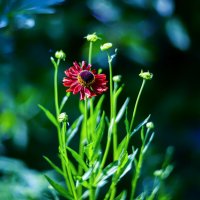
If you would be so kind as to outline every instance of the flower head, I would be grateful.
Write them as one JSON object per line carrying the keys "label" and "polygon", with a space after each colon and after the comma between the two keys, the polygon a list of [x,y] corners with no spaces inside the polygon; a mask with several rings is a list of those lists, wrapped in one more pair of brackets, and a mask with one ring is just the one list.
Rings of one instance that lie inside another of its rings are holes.
{"label": "flower head", "polygon": [[95,70],[91,70],[91,65],[86,65],[86,61],[82,61],[82,65],[81,66],[76,62],[72,63],[74,64],[69,69],[65,71],[65,73],[67,77],[64,77],[63,81],[63,85],[70,88],[65,91],[68,92],[73,92],[73,94],[76,94],[80,92],[80,100],[87,98],[85,97],[90,98],[97,95],[101,94],[107,90],[108,88],[106,85],[108,81],[106,79],[106,75],[104,74],[97,74]]}
{"label": "flower head", "polygon": [[99,39],[102,39],[95,34],[97,33],[92,33],[94,34],[89,34],[84,38],[88,39],[86,40],[90,42],[95,42]]}
{"label": "flower head", "polygon": [[66,56],[66,55],[61,49],[60,51],[56,51],[55,56],[58,60],[59,59],[65,60]]}
{"label": "flower head", "polygon": [[153,78],[153,74],[148,71],[147,72],[143,72],[143,71],[142,69],[139,75],[141,77],[146,80],[151,80]]}
{"label": "flower head", "polygon": [[110,49],[112,47],[112,43],[106,43],[102,45],[101,44],[100,49],[103,51]]}

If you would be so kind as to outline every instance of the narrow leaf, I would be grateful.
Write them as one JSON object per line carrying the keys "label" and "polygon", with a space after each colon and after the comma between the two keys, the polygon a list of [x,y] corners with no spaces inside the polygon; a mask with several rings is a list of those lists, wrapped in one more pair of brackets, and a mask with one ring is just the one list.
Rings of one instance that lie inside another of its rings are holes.
{"label": "narrow leaf", "polygon": [[70,152],[74,158],[80,165],[86,172],[88,169],[87,165],[85,163],[79,154],[75,151],[69,147],[66,147],[69,152],[70,150]]}
{"label": "narrow leaf", "polygon": [[129,136],[127,134],[122,140],[118,146],[117,151],[117,155],[119,158],[122,153],[123,153],[125,146],[127,146],[128,141],[127,137]]}
{"label": "narrow leaf", "polygon": [[63,98],[61,103],[59,111],[60,111],[60,114],[62,110],[70,95],[70,93],[66,93],[66,94]]}
{"label": "narrow leaf", "polygon": [[154,135],[154,132],[153,132],[150,137],[148,142],[145,146],[142,152],[144,154],[148,148],[150,144],[153,139]]}
{"label": "narrow leaf", "polygon": [[41,110],[43,110],[43,111],[49,120],[57,127],[58,126],[58,122],[52,113],[41,105],[38,105]]}
{"label": "narrow leaf", "polygon": [[100,120],[99,124],[96,130],[96,134],[94,138],[94,150],[93,154],[96,153],[97,150],[101,142],[102,137],[104,132],[105,124],[105,120],[104,122],[105,118],[105,112],[103,112],[103,113]]}
{"label": "narrow leaf", "polygon": [[131,169],[133,161],[134,161],[136,155],[138,150],[136,149],[132,154],[128,156],[128,162],[126,164],[123,168],[122,172],[124,172],[120,175],[119,179],[120,179]]}
{"label": "narrow leaf", "polygon": [[124,122],[126,130],[126,133],[129,133],[129,126],[128,113],[128,108],[126,108],[125,118]]}
{"label": "narrow leaf", "polygon": [[116,200],[126,200],[127,192],[125,190],[121,192],[115,199]]}
{"label": "narrow leaf", "polygon": [[75,135],[78,131],[79,129],[79,127],[83,119],[83,115],[82,115],[78,117],[73,123],[67,131],[67,138],[68,136],[67,141],[67,143],[68,145],[71,140]]}
{"label": "narrow leaf", "polygon": [[99,111],[100,109],[101,111],[102,104],[105,98],[105,95],[102,95],[99,100],[96,106],[95,107],[95,114],[96,116]]}
{"label": "narrow leaf", "polygon": [[45,156],[43,156],[45,160],[49,163],[51,167],[55,169],[56,171],[62,175],[63,175],[63,174],[62,170],[53,163],[50,159]]}
{"label": "narrow leaf", "polygon": [[118,113],[115,121],[117,122],[115,123],[118,123],[122,117],[126,109],[129,102],[130,98],[127,98],[121,108]]}
{"label": "narrow leaf", "polygon": [[74,199],[71,194],[68,193],[65,188],[58,183],[53,180],[46,175],[45,176],[50,185],[58,192],[64,197],[70,200],[73,200]]}
{"label": "narrow leaf", "polygon": [[150,115],[136,127],[131,134],[132,137],[141,127],[147,123],[151,115]]}
{"label": "narrow leaf", "polygon": [[109,164],[109,165],[105,167],[101,173],[101,174],[98,178],[96,182],[101,185],[101,182],[104,181],[114,174],[117,170],[118,168],[118,161],[115,161]]}

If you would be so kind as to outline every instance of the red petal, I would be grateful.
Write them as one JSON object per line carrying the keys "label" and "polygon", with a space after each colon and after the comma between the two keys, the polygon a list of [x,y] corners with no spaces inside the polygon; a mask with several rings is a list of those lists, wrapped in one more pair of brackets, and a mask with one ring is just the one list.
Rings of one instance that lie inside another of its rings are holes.
{"label": "red petal", "polygon": [[84,100],[85,98],[84,88],[82,87],[80,91],[80,100]]}
{"label": "red petal", "polygon": [[77,94],[82,88],[82,86],[78,84],[79,85],[75,85],[77,86],[73,89],[73,94]]}
{"label": "red petal", "polygon": [[90,97],[95,96],[97,95],[88,88],[85,88],[85,93],[88,98],[92,98]]}

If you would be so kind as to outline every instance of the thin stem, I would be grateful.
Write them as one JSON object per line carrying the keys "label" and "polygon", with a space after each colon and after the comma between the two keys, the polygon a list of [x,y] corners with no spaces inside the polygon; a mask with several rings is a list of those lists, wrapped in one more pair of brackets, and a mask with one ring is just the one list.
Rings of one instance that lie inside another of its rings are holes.
{"label": "thin stem", "polygon": [[136,100],[133,112],[130,126],[129,131],[130,134],[133,127],[133,125],[135,118],[138,105],[138,103],[140,99],[141,94],[145,84],[146,80],[144,78],[140,89]]}
{"label": "thin stem", "polygon": [[64,153],[61,154],[61,158],[65,164],[65,173],[67,176],[65,177],[68,177],[70,185],[71,190],[75,200],[77,200],[77,195],[75,189],[74,181],[72,175],[70,167],[69,162],[68,156],[66,148],[66,140],[65,136],[66,132],[66,122],[63,123],[62,132],[62,144],[61,149],[63,150],[60,150]]}
{"label": "thin stem", "polygon": [[87,96],[85,99],[84,114],[84,124],[85,128],[84,126],[85,130],[85,134],[87,138],[87,142],[90,143],[90,138],[89,131],[87,129],[88,113],[87,110],[87,105],[88,101],[87,100]]}
{"label": "thin stem", "polygon": [[105,151],[103,155],[103,157],[100,167],[101,170],[100,171],[102,170],[105,164],[108,154],[110,146],[111,141],[111,137],[108,137],[107,140]]}
{"label": "thin stem", "polygon": [[[64,175],[65,181],[70,193],[73,193],[75,199],[77,199],[76,194],[74,190],[74,188],[75,188],[69,175],[70,175],[68,167],[66,170],[66,166],[65,159],[62,154],[62,151],[64,151],[64,156],[65,154],[67,159],[67,157],[65,145],[65,138],[66,126],[66,122],[65,125],[64,130],[62,129],[61,128],[59,123],[57,126],[58,139],[59,145],[60,155],[62,168]],[[56,119],[58,119],[59,113],[58,88],[58,68],[60,63],[60,59],[59,58],[55,64],[55,62],[53,59],[54,71],[54,99],[55,103]]]}
{"label": "thin stem", "polygon": [[117,147],[117,142],[116,125],[115,121],[116,115],[116,102],[117,104],[114,93],[116,91],[113,91],[113,82],[112,78],[113,80],[112,67],[111,58],[109,54],[107,54],[108,58],[109,68],[109,74],[110,90],[110,122],[111,124],[111,120],[114,119],[113,132],[113,160],[115,160],[115,154]]}
{"label": "thin stem", "polygon": [[117,85],[115,82],[114,86],[113,99],[113,116],[112,116],[114,120],[113,129],[113,160],[117,160],[118,159],[117,157],[117,153],[116,155],[118,141],[117,134],[117,123],[115,122],[117,109],[117,97],[116,93],[117,89]]}
{"label": "thin stem", "polygon": [[92,52],[93,42],[90,42],[89,49],[88,62],[88,64],[91,64],[92,62]]}
{"label": "thin stem", "polygon": [[93,187],[93,176],[91,176],[90,181],[90,187],[89,200],[95,200],[95,191]]}
{"label": "thin stem", "polygon": [[58,95],[58,68],[60,63],[60,59],[58,59],[56,64],[54,66],[55,69],[54,74],[54,95],[55,105],[56,115],[56,119],[58,119],[59,114],[59,110]]}
{"label": "thin stem", "polygon": [[[133,180],[132,178],[131,187],[132,185],[131,190],[130,200],[132,200],[134,197],[136,188],[137,182],[140,176],[141,169],[143,160],[143,154],[144,156],[143,151],[145,143],[143,140],[142,145],[140,150],[139,159],[136,165],[135,174]],[[144,126],[141,131],[142,133],[143,135],[144,133]]]}
{"label": "thin stem", "polygon": [[109,80],[110,94],[110,122],[112,120],[113,116],[113,85],[112,80],[113,76],[112,73],[112,69],[111,58],[109,54],[107,54],[108,58],[109,68]]}

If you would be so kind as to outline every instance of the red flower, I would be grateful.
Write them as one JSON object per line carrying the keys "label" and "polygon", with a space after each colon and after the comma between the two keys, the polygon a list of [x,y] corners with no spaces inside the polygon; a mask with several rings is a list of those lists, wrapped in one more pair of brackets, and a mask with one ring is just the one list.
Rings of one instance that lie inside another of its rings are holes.
{"label": "red flower", "polygon": [[80,65],[76,62],[74,62],[72,66],[67,70],[66,69],[65,73],[67,77],[64,77],[63,81],[63,85],[70,88],[65,91],[68,92],[73,92],[73,94],[76,94],[80,92],[80,100],[87,98],[85,97],[90,98],[97,95],[101,94],[107,90],[108,88],[106,85],[107,82],[105,74],[98,74],[97,75],[96,70],[91,70],[91,65],[87,66],[85,61],[82,61],[82,65],[80,68]]}

